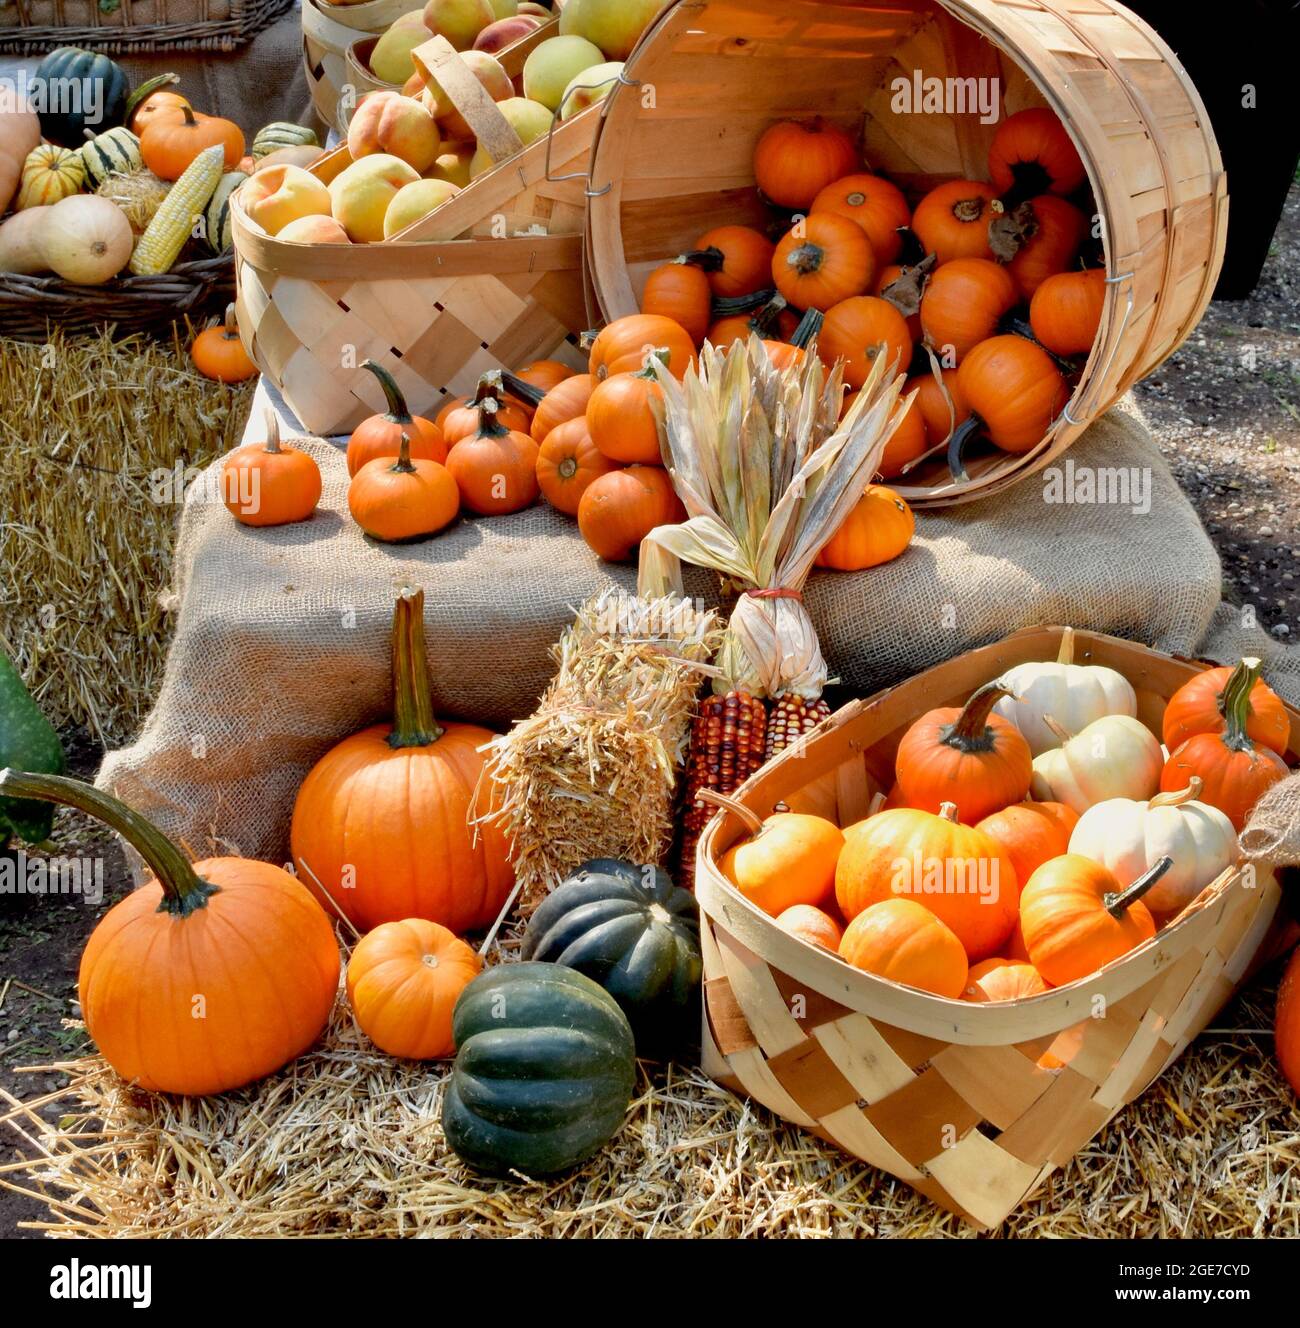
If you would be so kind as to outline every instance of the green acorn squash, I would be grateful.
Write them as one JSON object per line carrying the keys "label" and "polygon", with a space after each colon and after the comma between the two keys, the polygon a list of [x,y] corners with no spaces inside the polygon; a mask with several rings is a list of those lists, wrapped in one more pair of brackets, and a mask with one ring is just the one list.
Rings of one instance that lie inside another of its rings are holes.
{"label": "green acorn squash", "polygon": [[584,975],[555,964],[517,963],[498,966],[480,975],[460,994],[453,1015],[453,1037],[459,1052],[443,1092],[442,1125],[449,1146],[469,1165],[496,1176],[516,1172],[531,1177],[561,1173],[590,1157],[614,1135],[623,1121],[635,1084],[635,1054],[632,1030],[614,999]]}
{"label": "green acorn squash", "polygon": [[31,96],[39,117],[43,137],[63,147],[79,149],[86,140],[85,130],[98,134],[124,123],[128,109],[129,81],[123,69],[105,55],[74,47],[60,47],[48,53],[40,62],[35,73]]}
{"label": "green acorn squash", "polygon": [[[66,768],[59,736],[29,694],[18,671],[4,653],[0,651],[0,770],[9,767],[30,772],[62,774]],[[11,835],[33,845],[47,839],[51,833],[54,807],[48,803],[0,797],[0,849]]]}
{"label": "green acorn squash", "polygon": [[698,1028],[698,998],[702,969],[697,905],[691,893],[674,886],[663,870],[603,859],[589,862],[560,885],[533,914],[524,939],[522,958],[565,965],[594,980],[613,996],[630,1020],[641,1055],[668,1054],[690,1043]]}

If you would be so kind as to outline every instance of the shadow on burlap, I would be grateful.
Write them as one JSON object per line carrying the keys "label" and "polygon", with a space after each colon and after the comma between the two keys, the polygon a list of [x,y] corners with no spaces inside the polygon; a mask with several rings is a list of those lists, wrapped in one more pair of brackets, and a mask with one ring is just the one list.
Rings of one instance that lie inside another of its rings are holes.
{"label": "shadow on burlap", "polygon": [[[199,855],[219,850],[282,861],[295,791],[312,763],[341,738],[388,715],[390,699],[388,632],[394,596],[403,585],[424,588],[433,694],[440,713],[501,728],[531,712],[552,671],[550,651],[578,604],[605,585],[635,586],[635,569],[599,563],[569,521],[542,505],[508,518],[464,520],[429,542],[388,547],[368,541],[347,515],[345,456],[330,442],[307,440],[325,478],[321,507],[307,524],[261,531],[239,528],[224,508],[192,492],[183,512],[175,563],[176,632],[157,703],[134,745],[106,757],[98,783],[115,791]],[[1028,625],[1065,623],[1131,638],[1170,653],[1228,660],[1248,651],[1265,657],[1265,676],[1293,701],[1300,701],[1300,652],[1285,652],[1221,602],[1221,571],[1215,551],[1138,417],[1116,410],[1094,425],[1068,454],[1076,468],[1137,467],[1150,478],[1150,511],[1142,516],[1129,506],[1049,504],[1040,474],[999,498],[919,516],[916,543],[894,563],[860,574],[814,573],[805,594],[827,658],[845,684],[863,695]],[[687,592],[707,598],[715,593],[711,576],[690,574]]]}

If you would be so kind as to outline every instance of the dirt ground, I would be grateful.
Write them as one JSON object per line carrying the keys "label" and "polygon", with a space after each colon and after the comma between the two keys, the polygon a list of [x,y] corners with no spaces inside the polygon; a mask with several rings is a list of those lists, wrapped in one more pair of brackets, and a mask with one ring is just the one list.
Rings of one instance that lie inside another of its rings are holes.
{"label": "dirt ground", "polygon": [[[1136,391],[1161,447],[1215,542],[1224,564],[1225,593],[1236,602],[1254,606],[1259,622],[1281,642],[1300,643],[1300,313],[1300,184],[1294,186],[1261,283],[1248,301],[1215,303],[1190,340]],[[105,857],[105,901],[96,908],[77,902],[38,903],[0,894],[0,1087],[27,1099],[57,1089],[61,1076],[18,1072],[79,1054],[86,1045],[83,1032],[61,1026],[72,1012],[78,957],[84,940],[102,913],[129,888],[124,856],[111,836],[87,833],[82,819],[60,812],[55,835],[60,853]],[[0,1236],[40,1234],[15,1227],[45,1218],[40,1202],[0,1191]],[[83,735],[66,735],[73,772],[91,778],[102,753]],[[0,1138],[0,1169],[19,1154],[11,1138]],[[1242,1054],[1260,1058],[1269,1053],[1266,1035]],[[1216,1021],[1227,1030],[1242,1024],[1231,1007]],[[1253,1003],[1271,1009],[1271,993],[1256,989]]]}

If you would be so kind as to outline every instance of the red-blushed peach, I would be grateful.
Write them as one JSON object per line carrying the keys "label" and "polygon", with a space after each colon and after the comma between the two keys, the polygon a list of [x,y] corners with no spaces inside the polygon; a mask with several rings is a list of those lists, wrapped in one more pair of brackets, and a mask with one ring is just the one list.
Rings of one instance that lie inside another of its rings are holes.
{"label": "red-blushed peach", "polygon": [[440,154],[441,138],[436,121],[422,103],[394,92],[371,92],[361,99],[349,124],[347,146],[354,163],[369,155],[386,154],[399,158],[420,174],[432,167]]}
{"label": "red-blushed peach", "polygon": [[[452,141],[471,140],[475,138],[474,130],[461,115],[436,79],[427,80],[421,99],[423,104],[437,120],[445,138]],[[493,101],[499,103],[514,96],[514,86],[507,71],[495,57],[480,51],[471,51],[463,53],[462,60],[471,70]]]}
{"label": "red-blushed peach", "polygon": [[269,234],[276,235],[288,224],[300,218],[315,215],[331,215],[331,195],[324,183],[299,166],[286,164],[255,172],[240,188],[239,197],[246,214]]}
{"label": "red-blushed peach", "polygon": [[349,238],[341,225],[330,216],[312,215],[291,222],[282,229],[276,238],[283,241],[312,244],[350,244]]}

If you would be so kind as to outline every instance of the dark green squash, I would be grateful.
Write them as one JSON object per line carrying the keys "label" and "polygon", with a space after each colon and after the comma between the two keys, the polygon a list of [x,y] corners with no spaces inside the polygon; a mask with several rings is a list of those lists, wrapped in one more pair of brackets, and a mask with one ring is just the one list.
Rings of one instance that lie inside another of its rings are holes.
{"label": "dark green squash", "polygon": [[[65,771],[65,760],[58,734],[30,696],[18,671],[4,653],[0,651],[0,769],[12,768],[42,773],[61,774]],[[12,835],[32,845],[50,837],[55,807],[48,803],[0,797],[0,849]]]}
{"label": "dark green squash", "polygon": [[568,966],[598,982],[618,1002],[632,1025],[640,1055],[667,1055],[690,1044],[698,1031],[698,999],[702,968],[699,940],[698,907],[692,894],[675,886],[664,871],[606,859],[588,862],[562,884],[540,905],[529,922],[521,957]]}
{"label": "dark green squash", "polygon": [[473,1168],[499,1176],[515,1171],[529,1177],[550,1175],[569,1169],[591,1156],[615,1134],[624,1118],[635,1084],[635,1052],[631,1028],[615,1001],[595,983],[571,969],[549,963],[505,964],[484,972],[461,993],[453,1013],[453,1036],[459,1052],[443,1092],[442,1124],[449,1146]]}
{"label": "dark green squash", "polygon": [[[60,47],[48,53],[36,68],[32,97],[44,138],[64,147],[80,149],[86,140],[85,131],[89,129],[97,135],[126,121],[131,86],[124,70],[107,56],[75,47]],[[85,96],[89,87],[92,97]]]}

